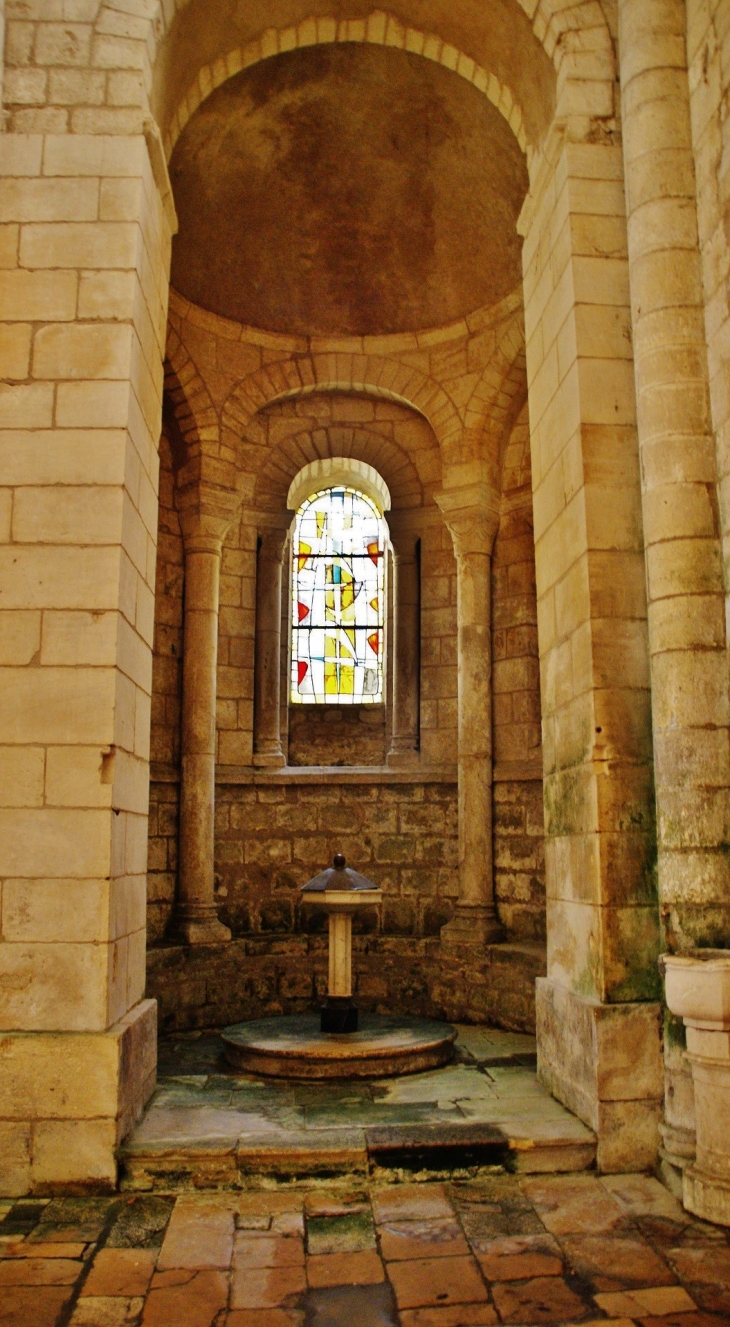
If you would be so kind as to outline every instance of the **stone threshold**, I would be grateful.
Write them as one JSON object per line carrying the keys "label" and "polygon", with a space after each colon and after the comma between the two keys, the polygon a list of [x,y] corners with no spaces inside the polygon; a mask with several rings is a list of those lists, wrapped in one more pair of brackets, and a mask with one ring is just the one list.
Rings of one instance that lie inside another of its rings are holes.
{"label": "stone threshold", "polygon": [[490,1027],[459,1027],[455,1061],[437,1070],[376,1080],[298,1081],[226,1072],[216,1031],[175,1035],[160,1042],[161,1079],[145,1118],[123,1145],[119,1155],[122,1188],[136,1190],[270,1187],[277,1184],[367,1177],[393,1182],[411,1178],[474,1177],[497,1170],[532,1174],[576,1172],[595,1165],[596,1135],[548,1093],[534,1075],[535,1038]]}
{"label": "stone threshold", "polygon": [[[216,765],[216,785],[221,786],[253,785],[266,786],[330,784],[335,781],[347,785],[376,785],[457,784],[458,772],[455,766],[408,767],[392,768],[388,766],[288,766],[278,768]],[[493,783],[542,781],[543,776],[542,763],[530,761],[516,761],[495,765],[492,777]],[[176,767],[151,761],[150,778],[153,783],[179,783],[180,771]]]}

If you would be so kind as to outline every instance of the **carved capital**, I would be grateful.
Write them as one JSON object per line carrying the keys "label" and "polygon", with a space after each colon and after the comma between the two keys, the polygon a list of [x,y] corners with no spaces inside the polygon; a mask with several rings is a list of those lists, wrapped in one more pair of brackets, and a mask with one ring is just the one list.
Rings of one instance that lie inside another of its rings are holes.
{"label": "carved capital", "polygon": [[268,562],[281,563],[291,527],[291,518],[287,517],[286,524],[260,527],[259,532],[260,543],[259,552],[259,560]]}
{"label": "carved capital", "polygon": [[444,491],[434,496],[452,536],[457,559],[473,554],[491,555],[499,520],[499,498],[495,491],[482,483],[466,487]]}

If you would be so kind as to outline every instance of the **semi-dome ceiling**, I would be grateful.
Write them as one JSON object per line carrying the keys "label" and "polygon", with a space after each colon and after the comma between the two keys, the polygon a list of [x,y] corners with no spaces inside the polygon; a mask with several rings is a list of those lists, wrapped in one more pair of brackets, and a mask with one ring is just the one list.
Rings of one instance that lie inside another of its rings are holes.
{"label": "semi-dome ceiling", "polygon": [[181,294],[218,314],[268,330],[306,335],[384,334],[444,325],[505,296],[520,279],[520,244],[515,222],[528,185],[524,159],[509,126],[481,92],[442,66],[397,49],[343,44],[306,48],[268,59],[240,73],[216,90],[192,116],[175,147],[170,167],[180,225],[173,247],[172,281]]}

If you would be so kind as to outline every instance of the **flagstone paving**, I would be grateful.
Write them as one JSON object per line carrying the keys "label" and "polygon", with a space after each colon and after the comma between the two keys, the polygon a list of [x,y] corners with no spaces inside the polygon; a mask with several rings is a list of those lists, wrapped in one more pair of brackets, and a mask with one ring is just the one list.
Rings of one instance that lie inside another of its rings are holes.
{"label": "flagstone paving", "polygon": [[551,1325],[557,1327],[709,1327],[730,1322],[730,1232],[693,1219],[655,1179],[636,1175],[602,1177],[586,1172],[568,1175],[496,1175],[465,1183],[337,1184],[273,1186],[269,1189],[17,1200],[0,1202],[0,1323],[5,1327],[471,1327]]}
{"label": "flagstone paving", "polygon": [[221,1039],[213,1031],[161,1039],[158,1086],[148,1111],[121,1151],[124,1188],[151,1188],[229,1186],[261,1173],[282,1178],[339,1172],[372,1177],[379,1168],[476,1173],[480,1167],[504,1163],[509,1153],[510,1168],[525,1171],[572,1171],[591,1166],[595,1157],[595,1136],[536,1081],[534,1038],[490,1028],[459,1027],[454,1062],[439,1069],[400,1077],[353,1081],[299,1082],[268,1079],[227,1071]]}

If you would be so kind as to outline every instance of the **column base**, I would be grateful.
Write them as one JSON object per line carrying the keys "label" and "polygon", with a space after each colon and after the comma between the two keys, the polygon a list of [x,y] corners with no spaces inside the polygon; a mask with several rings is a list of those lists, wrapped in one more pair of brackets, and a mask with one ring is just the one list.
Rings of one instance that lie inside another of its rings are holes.
{"label": "column base", "polygon": [[504,939],[504,930],[500,923],[493,907],[486,905],[474,905],[458,904],[454,914],[448,923],[443,926],[440,933],[441,943],[447,950],[460,950],[464,948],[482,948],[487,945],[499,943]]}
{"label": "column base", "polygon": [[179,937],[183,942],[191,945],[226,942],[232,939],[232,931],[219,920],[214,909],[188,916],[182,914],[178,916],[175,929]]}
{"label": "column base", "polygon": [[30,1194],[114,1192],[117,1185],[116,1148],[139,1119],[156,1083],[157,1041],[156,1000],[142,1000],[106,1032],[4,1032],[0,1041],[0,1197],[13,1197]]}
{"label": "column base", "polygon": [[662,1117],[664,1088],[661,1051],[661,1005],[657,1002],[640,1002],[610,1005],[584,999],[547,977],[536,981],[538,1076],[552,1094],[595,1131],[598,1140],[597,1167],[604,1173],[637,1172],[655,1168],[659,1147],[659,1124]]}
{"label": "column base", "polygon": [[683,1171],[683,1204],[686,1209],[704,1220],[726,1226],[730,1226],[730,1181],[702,1172],[696,1165],[689,1165]]}
{"label": "column base", "polygon": [[403,749],[405,750],[392,749],[387,753],[386,760],[386,766],[390,768],[414,768],[418,766],[420,757],[418,752],[415,748]]}
{"label": "column base", "polygon": [[284,768],[287,763],[285,755],[280,749],[278,752],[254,752],[252,759],[253,767],[264,768]]}

